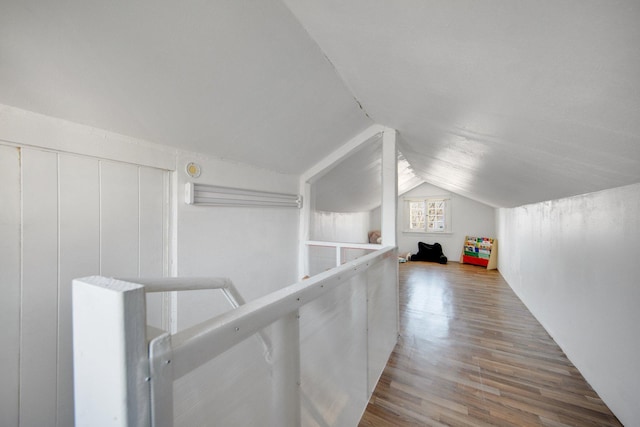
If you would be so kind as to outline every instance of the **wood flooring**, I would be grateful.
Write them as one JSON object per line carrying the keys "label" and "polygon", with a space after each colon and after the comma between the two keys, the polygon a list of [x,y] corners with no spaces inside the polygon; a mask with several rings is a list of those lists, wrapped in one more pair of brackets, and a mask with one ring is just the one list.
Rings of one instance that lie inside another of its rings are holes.
{"label": "wood flooring", "polygon": [[615,426],[621,425],[558,346],[517,297],[495,269],[488,271],[482,267],[453,263],[445,265],[422,262],[400,263],[400,338],[360,422],[360,426]]}

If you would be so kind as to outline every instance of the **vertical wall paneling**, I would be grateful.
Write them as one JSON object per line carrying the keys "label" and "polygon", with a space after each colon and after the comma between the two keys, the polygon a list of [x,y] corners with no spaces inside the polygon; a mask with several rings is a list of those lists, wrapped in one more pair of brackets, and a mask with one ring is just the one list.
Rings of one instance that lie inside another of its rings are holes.
{"label": "vertical wall paneling", "polygon": [[14,426],[18,424],[18,403],[19,365],[20,303],[20,172],[19,148],[0,146],[0,291],[2,296],[0,300],[0,345],[0,425],[5,426]]}
{"label": "vertical wall paneling", "polygon": [[99,223],[100,219],[99,180],[99,161],[95,159],[61,154],[59,158],[59,288],[58,325],[58,426],[73,426],[73,370],[71,302],[71,281],[76,278],[94,275],[99,271]]}
{"label": "vertical wall paneling", "polygon": [[[160,277],[164,276],[165,240],[166,233],[165,226],[165,178],[166,172],[161,170],[141,167],[139,171],[139,222],[140,246],[139,273],[141,277]],[[147,304],[147,323],[158,328],[163,328],[163,317],[162,313],[163,307],[163,294],[155,293],[146,296]]]}
{"label": "vertical wall paneling", "polygon": [[22,266],[21,349],[20,372],[20,424],[27,426],[40,426],[51,425],[56,416],[57,334],[58,272],[58,169],[57,154],[48,152],[26,149],[22,149]]}
{"label": "vertical wall paneling", "polygon": [[101,197],[100,215],[101,219],[100,234],[101,275],[119,277],[138,277],[139,268],[139,175],[137,166],[105,161],[100,161],[100,193]]}
{"label": "vertical wall paneling", "polygon": [[[71,307],[71,281],[75,278],[101,274],[109,276],[162,276],[168,272],[169,250],[169,216],[177,212],[169,212],[169,175],[160,163],[157,168],[44,149],[0,145],[0,304],[0,426],[53,426],[66,427],[74,424]],[[156,327],[169,321],[162,316],[162,296],[150,302],[151,321]],[[137,160],[136,151],[123,149],[118,158]],[[73,133],[67,136],[79,147],[85,142]],[[43,146],[50,135],[43,133]],[[174,163],[164,156],[166,164]]]}

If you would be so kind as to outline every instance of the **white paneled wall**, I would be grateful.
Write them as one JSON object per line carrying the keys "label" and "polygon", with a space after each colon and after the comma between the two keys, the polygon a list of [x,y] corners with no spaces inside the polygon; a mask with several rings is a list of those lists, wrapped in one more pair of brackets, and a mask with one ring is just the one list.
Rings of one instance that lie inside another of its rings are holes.
{"label": "white paneled wall", "polygon": [[[150,168],[138,168],[139,176],[139,213],[138,217],[140,226],[139,247],[139,258],[138,267],[140,277],[156,277],[168,272],[168,227],[169,177],[166,171]],[[163,316],[163,299],[166,294],[159,293],[147,294],[147,320],[150,325],[161,328],[168,329],[169,319]],[[159,233],[160,230],[165,230],[164,234]]]}
{"label": "white paneled wall", "polygon": [[20,421],[22,425],[32,426],[49,425],[56,419],[57,361],[57,342],[58,260],[58,176],[57,157],[56,153],[33,150],[21,150],[22,188],[22,262],[21,305],[20,386]]}
{"label": "white paneled wall", "polygon": [[[0,352],[0,425],[49,426],[73,426],[73,393],[70,283],[73,278],[99,274],[110,276],[162,276],[166,274],[168,223],[168,172],[153,168],[37,149],[0,146],[0,195],[2,202],[0,222],[0,283],[2,290],[0,305],[2,348]],[[149,322],[157,326],[161,323],[161,295],[149,303]]]}
{"label": "white paneled wall", "polygon": [[0,348],[0,425],[7,426],[14,426],[18,424],[19,401],[18,397],[19,375],[19,355],[18,350],[20,341],[19,330],[20,306],[20,184],[19,151],[16,147],[0,146],[0,290],[1,294],[0,303]]}
{"label": "white paneled wall", "polygon": [[[60,268],[58,285],[60,296],[58,303],[58,384],[58,400],[62,402],[73,402],[73,388],[72,377],[68,374],[72,369],[72,354],[71,313],[71,279],[95,274],[100,268],[100,209],[96,208],[100,205],[100,164],[95,159],[77,156],[65,155],[59,157],[59,226],[60,230],[59,255],[59,264]],[[60,405],[58,410],[59,426],[73,417],[73,407],[69,405]]]}

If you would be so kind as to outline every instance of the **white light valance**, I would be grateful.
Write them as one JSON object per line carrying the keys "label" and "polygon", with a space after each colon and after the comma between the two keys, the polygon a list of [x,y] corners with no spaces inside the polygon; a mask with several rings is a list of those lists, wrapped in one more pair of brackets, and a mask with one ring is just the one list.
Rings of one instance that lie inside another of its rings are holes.
{"label": "white light valance", "polygon": [[192,205],[215,206],[244,207],[277,207],[298,208],[302,208],[302,196],[300,195],[269,192],[225,187],[205,184],[193,183],[187,183],[185,187],[185,203]]}

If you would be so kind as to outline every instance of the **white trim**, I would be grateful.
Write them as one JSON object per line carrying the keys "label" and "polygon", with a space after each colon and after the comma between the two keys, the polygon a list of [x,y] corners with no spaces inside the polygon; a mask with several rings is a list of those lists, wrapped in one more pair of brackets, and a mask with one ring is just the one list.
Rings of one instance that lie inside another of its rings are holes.
{"label": "white trim", "polygon": [[177,150],[143,140],[35,113],[9,106],[0,104],[0,141],[9,145],[46,149],[62,153],[73,153],[107,160],[111,160],[167,170],[175,170]]}
{"label": "white trim", "polygon": [[317,179],[332,169],[340,161],[354,152],[370,139],[381,133],[386,129],[382,126],[377,124],[371,126],[360,133],[336,150],[318,162],[301,175],[300,180],[301,183],[308,182],[312,179]]}
{"label": "white trim", "polygon": [[430,232],[424,231],[406,230],[402,230],[403,235],[404,234],[413,234],[432,235],[450,235],[454,234],[454,233],[450,231],[440,232]]}
{"label": "white trim", "polygon": [[369,127],[357,135],[342,146],[321,160],[302,174],[299,181],[299,192],[304,202],[300,213],[299,228],[298,274],[300,278],[309,274],[308,259],[308,248],[305,242],[310,238],[310,225],[312,208],[311,191],[310,183],[313,179],[317,179],[327,173],[343,159],[352,154],[362,147],[372,138],[384,132],[386,128],[380,125],[376,124]]}
{"label": "white trim", "polygon": [[315,241],[305,241],[304,243],[309,246],[316,246],[331,247],[342,248],[357,249],[380,250],[385,246],[378,244],[367,244],[353,243],[337,242]]}

